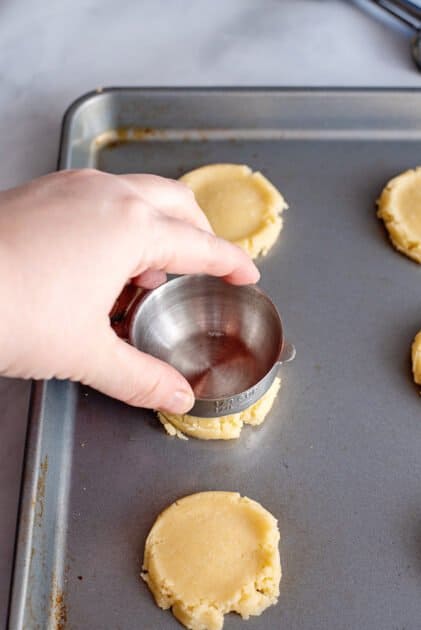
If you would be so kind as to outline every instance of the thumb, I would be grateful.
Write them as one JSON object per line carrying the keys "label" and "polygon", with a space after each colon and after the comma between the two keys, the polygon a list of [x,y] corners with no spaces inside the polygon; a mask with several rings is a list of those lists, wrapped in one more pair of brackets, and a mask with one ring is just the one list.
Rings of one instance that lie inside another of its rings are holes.
{"label": "thumb", "polygon": [[180,373],[168,364],[147,354],[141,352],[118,337],[110,328],[101,343],[99,351],[94,354],[93,362],[85,373],[85,383],[106,394],[133,406],[164,410],[171,413],[182,414],[187,412],[194,404],[194,395],[188,382]]}

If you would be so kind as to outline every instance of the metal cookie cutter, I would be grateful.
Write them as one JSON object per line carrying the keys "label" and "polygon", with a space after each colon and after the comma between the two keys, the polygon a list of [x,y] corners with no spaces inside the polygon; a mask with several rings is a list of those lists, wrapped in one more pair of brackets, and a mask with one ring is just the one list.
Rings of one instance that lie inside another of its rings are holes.
{"label": "metal cookie cutter", "polygon": [[[256,286],[233,286],[220,279],[202,275],[181,276],[169,281],[158,288],[139,296],[134,288],[126,287],[126,295],[110,316],[118,333],[139,349],[172,365],[184,375],[193,388],[196,400],[189,414],[201,417],[217,417],[240,412],[250,406],[263,396],[273,382],[281,365],[295,357],[295,347],[285,341],[280,316],[275,306],[266,294]],[[129,308],[125,310],[120,307],[131,300]]]}

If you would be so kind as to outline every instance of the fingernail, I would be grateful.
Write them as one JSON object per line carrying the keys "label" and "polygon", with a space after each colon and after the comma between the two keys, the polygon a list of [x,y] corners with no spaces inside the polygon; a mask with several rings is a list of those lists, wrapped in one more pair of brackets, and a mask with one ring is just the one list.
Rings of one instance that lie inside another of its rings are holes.
{"label": "fingernail", "polygon": [[194,397],[192,393],[186,390],[176,390],[173,395],[169,405],[168,406],[168,411],[178,414],[184,414],[188,412],[193,406],[194,402]]}

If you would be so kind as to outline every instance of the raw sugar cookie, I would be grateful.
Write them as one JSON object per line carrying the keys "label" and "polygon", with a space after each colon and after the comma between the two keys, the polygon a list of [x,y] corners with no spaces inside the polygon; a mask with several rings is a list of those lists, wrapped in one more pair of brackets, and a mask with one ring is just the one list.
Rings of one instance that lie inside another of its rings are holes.
{"label": "raw sugar cookie", "polygon": [[415,383],[421,386],[421,330],[415,337],[412,346],[412,369]]}
{"label": "raw sugar cookie", "polygon": [[409,170],[397,176],[388,182],[378,201],[378,215],[384,222],[393,244],[398,250],[417,262],[421,264],[421,166],[413,170]]}
{"label": "raw sugar cookie", "polygon": [[253,259],[261,254],[265,255],[274,244],[282,228],[283,223],[281,215],[284,209],[288,207],[283,197],[270,181],[259,172],[253,172],[247,165],[233,164],[212,164],[190,171],[179,179],[192,189],[198,203],[208,218],[216,234],[242,247]]}
{"label": "raw sugar cookie", "polygon": [[233,492],[211,491],[191,495],[178,500],[159,515],[146,540],[142,576],[152,592],[158,606],[164,609],[172,608],[173,615],[190,630],[222,630],[225,613],[236,612],[246,620],[252,615],[259,615],[268,607],[277,603],[281,573],[281,567],[278,546],[280,536],[276,520],[273,515],[255,501]]}
{"label": "raw sugar cookie", "polygon": [[158,412],[158,417],[169,435],[181,437],[182,439],[188,436],[206,440],[217,439],[227,440],[238,438],[244,425],[247,424],[256,426],[262,424],[270,410],[274,402],[280,387],[281,382],[280,378],[276,378],[271,386],[261,399],[245,410],[239,413],[217,418],[200,418],[186,414],[182,415],[171,414],[164,412]]}

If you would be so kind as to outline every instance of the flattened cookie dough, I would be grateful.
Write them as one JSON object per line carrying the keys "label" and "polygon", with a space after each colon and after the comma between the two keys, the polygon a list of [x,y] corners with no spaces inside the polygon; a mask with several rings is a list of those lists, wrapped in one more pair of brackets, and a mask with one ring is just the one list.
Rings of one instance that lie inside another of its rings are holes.
{"label": "flattened cookie dough", "polygon": [[278,602],[281,567],[278,547],[279,533],[276,519],[258,503],[233,492],[211,491],[190,495],[174,503],[159,516],[151,530],[146,542],[142,577],[147,583],[159,607],[166,609],[171,608],[175,617],[190,630],[222,630],[225,613],[236,612],[246,619],[251,615],[259,615],[268,607]]}
{"label": "flattened cookie dough", "polygon": [[282,228],[281,212],[288,207],[281,193],[259,172],[253,172],[247,165],[231,164],[211,164],[186,173],[179,179],[192,189],[198,203],[208,218],[215,232],[219,236],[235,243],[247,251],[253,259],[261,254],[265,255],[274,244]]}
{"label": "flattened cookie dough", "polygon": [[280,378],[276,378],[272,385],[262,398],[253,405],[244,411],[239,413],[217,418],[200,418],[186,414],[182,415],[171,414],[164,412],[158,412],[158,417],[166,430],[172,436],[176,435],[181,438],[188,436],[206,440],[215,439],[219,439],[226,440],[238,438],[244,425],[247,424],[256,426],[263,423],[273,404],[280,387]]}
{"label": "flattened cookie dough", "polygon": [[421,386],[421,330],[415,337],[412,346],[412,369],[415,383]]}
{"label": "flattened cookie dough", "polygon": [[421,166],[407,171],[390,180],[383,191],[378,201],[378,216],[384,221],[393,244],[398,250],[417,262],[421,264]]}

